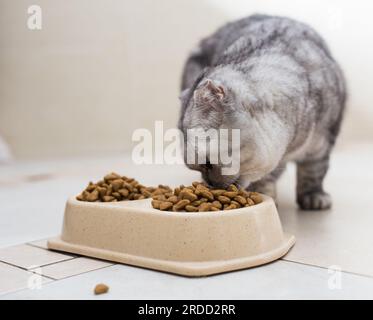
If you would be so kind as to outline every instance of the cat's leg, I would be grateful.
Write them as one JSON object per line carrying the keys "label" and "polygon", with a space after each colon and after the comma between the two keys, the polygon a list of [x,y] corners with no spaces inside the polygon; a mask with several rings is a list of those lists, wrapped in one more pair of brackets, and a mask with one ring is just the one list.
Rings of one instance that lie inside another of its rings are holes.
{"label": "cat's leg", "polygon": [[248,190],[253,191],[254,191],[265,194],[271,197],[276,201],[277,201],[277,196],[276,183],[278,179],[283,172],[286,166],[285,164],[281,164],[274,170],[269,174],[264,177],[260,180],[253,183],[248,187]]}
{"label": "cat's leg", "polygon": [[297,202],[302,210],[324,210],[330,208],[332,203],[329,195],[323,189],[323,181],[329,166],[329,156],[326,156],[320,159],[303,161],[297,163]]}

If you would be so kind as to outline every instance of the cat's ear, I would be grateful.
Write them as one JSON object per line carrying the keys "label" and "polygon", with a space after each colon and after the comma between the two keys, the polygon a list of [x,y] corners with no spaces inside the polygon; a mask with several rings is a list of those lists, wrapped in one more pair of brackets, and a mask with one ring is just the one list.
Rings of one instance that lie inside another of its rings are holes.
{"label": "cat's ear", "polygon": [[194,91],[194,100],[202,105],[209,106],[217,108],[221,107],[222,103],[222,100],[225,98],[226,94],[226,89],[221,85],[216,84],[215,82],[210,79],[205,80],[200,87]]}
{"label": "cat's ear", "polygon": [[184,101],[186,97],[187,97],[190,92],[190,91],[189,87],[188,89],[185,89],[180,93],[179,98],[180,101]]}
{"label": "cat's ear", "polygon": [[220,100],[221,100],[225,97],[226,93],[226,92],[225,88],[221,85],[218,85],[211,80],[212,79],[207,79],[205,83],[204,84],[204,89],[208,91],[211,95]]}

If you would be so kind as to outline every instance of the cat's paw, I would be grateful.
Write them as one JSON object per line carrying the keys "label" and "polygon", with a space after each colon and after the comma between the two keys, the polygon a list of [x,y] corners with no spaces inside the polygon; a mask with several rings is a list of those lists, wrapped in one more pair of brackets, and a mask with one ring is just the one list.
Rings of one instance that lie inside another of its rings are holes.
{"label": "cat's paw", "polygon": [[326,210],[330,208],[331,208],[332,203],[330,195],[322,191],[317,191],[308,193],[304,194],[301,194],[297,196],[297,201],[301,209],[306,210]]}

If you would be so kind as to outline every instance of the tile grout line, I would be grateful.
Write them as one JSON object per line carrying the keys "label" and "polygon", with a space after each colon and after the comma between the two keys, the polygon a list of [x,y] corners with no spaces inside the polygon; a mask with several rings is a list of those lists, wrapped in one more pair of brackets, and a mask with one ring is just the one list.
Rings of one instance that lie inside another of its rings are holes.
{"label": "tile grout line", "polygon": [[56,279],[52,278],[52,277],[41,274],[39,274],[31,270],[30,272],[33,274],[38,275],[42,277],[46,278],[53,281],[56,281]]}
{"label": "tile grout line", "polygon": [[[87,271],[70,276],[69,276],[59,279],[44,275],[36,272],[36,269],[46,267],[57,264],[65,262],[74,260],[75,259],[84,257],[86,256],[75,255],[71,255],[67,253],[64,253],[64,255],[68,256],[72,257],[71,258],[49,263],[42,265],[29,269],[1,260],[0,261],[1,262],[10,266],[15,267],[24,271],[34,274],[40,275],[51,280],[56,281],[64,279],[82,274],[93,271],[112,266],[118,264],[114,262],[107,266],[102,267],[95,269]],[[28,243],[23,243],[18,245],[25,245],[40,249],[45,251],[54,252],[54,251],[47,248],[42,247],[34,245],[34,244],[27,242]],[[90,257],[89,258],[110,263],[109,261]],[[46,240],[44,239],[40,239],[41,242],[41,240]],[[35,240],[35,241],[39,241],[39,240]]]}
{"label": "tile grout line", "polygon": [[[48,248],[44,248],[44,247],[33,244],[33,243],[28,242],[24,244],[26,244],[26,245],[41,249],[46,250],[50,250]],[[37,239],[36,241],[38,241]]]}
{"label": "tile grout line", "polygon": [[67,259],[62,260],[49,263],[43,265],[37,266],[31,269],[26,269],[30,271],[37,269],[38,268],[40,268],[50,266],[56,264],[62,263],[66,261],[69,261],[79,258],[77,255],[76,257],[72,257]]}
{"label": "tile grout line", "polygon": [[20,266],[17,265],[6,261],[0,260],[0,262],[8,265],[11,266],[15,267],[24,271],[26,271],[33,272],[34,274],[33,270],[44,267],[49,266],[55,264],[61,263],[65,261],[70,261],[75,259],[79,257],[73,257],[71,258],[54,262],[45,264],[38,266],[36,266],[30,269]]}
{"label": "tile grout line", "polygon": [[31,270],[27,269],[17,265],[4,261],[0,260],[0,263],[3,263],[9,266],[15,267],[16,268],[27,272],[31,272]]}
{"label": "tile grout line", "polygon": [[[59,279],[49,278],[49,277],[47,278],[53,280],[42,285],[44,286],[64,280],[70,278],[91,272],[93,272],[102,269],[112,267],[119,264],[115,263],[114,264],[107,266],[101,267],[97,269],[83,272],[83,273],[78,274],[74,275]],[[2,296],[4,297],[7,295],[13,294],[19,292],[30,290],[30,288],[21,288],[23,289],[19,289],[1,294],[0,292],[0,301]],[[31,271],[33,274],[37,274],[35,273]],[[20,268],[23,270],[25,269]]]}
{"label": "tile grout line", "polygon": [[[327,270],[329,269],[326,267],[313,264],[302,262],[297,261],[284,258],[282,258],[279,260],[286,262],[303,265]],[[357,276],[365,277],[371,279],[373,279],[373,276],[372,276],[365,274],[358,273],[341,269],[341,272]]]}
{"label": "tile grout line", "polygon": [[[71,256],[71,258],[66,259],[46,264],[45,265],[37,266],[31,269],[24,268],[20,266],[4,261],[0,258],[0,262],[17,268],[26,271],[36,274],[39,274],[35,272],[34,271],[35,269],[53,265],[61,263],[66,261],[70,261],[79,258],[86,257],[88,256],[83,256],[78,255],[74,256]],[[294,260],[286,259],[286,257],[283,257],[279,259],[279,260],[291,263],[294,263],[312,267],[319,268],[326,270],[328,270],[328,268],[323,266],[321,266],[314,264],[302,262]],[[348,271],[341,269],[342,272],[350,274],[369,278],[373,278],[373,276],[368,275],[350,271]],[[29,243],[24,243],[22,244],[27,245],[47,251],[54,252],[53,250],[42,248]],[[59,279],[57,279],[45,276],[49,279],[57,281]],[[109,266],[112,266],[117,264],[119,264],[114,262]],[[101,267],[101,268],[93,270],[92,271],[99,270],[100,269],[106,267]],[[109,262],[109,260],[103,260],[101,261],[105,261]],[[84,272],[80,274],[87,273],[85,272]],[[67,278],[71,277],[70,275],[69,277],[65,277]],[[89,257],[87,258],[91,258],[93,257]],[[87,271],[87,272],[91,272],[91,271]],[[69,254],[64,254],[67,255]],[[95,259],[97,258],[92,258]]]}
{"label": "tile grout line", "polygon": [[111,267],[117,265],[115,264],[112,264],[105,266],[97,268],[97,269],[90,270],[86,271],[76,274],[64,277],[59,279],[57,278],[50,278],[53,279],[54,281],[58,281],[70,278],[84,274],[91,272],[92,272],[106,268]]}

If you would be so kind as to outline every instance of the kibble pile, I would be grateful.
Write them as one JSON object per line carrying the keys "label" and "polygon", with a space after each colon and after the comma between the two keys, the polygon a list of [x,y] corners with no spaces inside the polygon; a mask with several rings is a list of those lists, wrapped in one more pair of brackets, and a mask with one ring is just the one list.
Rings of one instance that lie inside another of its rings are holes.
{"label": "kibble pile", "polygon": [[99,202],[111,202],[127,200],[139,200],[149,198],[153,195],[172,194],[172,189],[167,186],[159,185],[158,188],[144,186],[134,179],[114,173],[109,173],[101,180],[96,183],[90,182],[83,192],[75,198],[80,201]]}
{"label": "kibble pile", "polygon": [[255,192],[250,192],[242,189],[238,189],[235,185],[231,185],[226,189],[212,189],[208,187],[203,183],[199,182],[195,182],[190,186],[182,186],[175,188],[173,192],[168,192],[156,195],[152,194],[152,204],[153,208],[165,211],[178,211],[199,212],[238,209],[251,206],[262,202],[262,198],[260,194]]}

